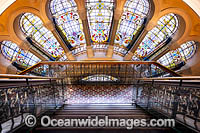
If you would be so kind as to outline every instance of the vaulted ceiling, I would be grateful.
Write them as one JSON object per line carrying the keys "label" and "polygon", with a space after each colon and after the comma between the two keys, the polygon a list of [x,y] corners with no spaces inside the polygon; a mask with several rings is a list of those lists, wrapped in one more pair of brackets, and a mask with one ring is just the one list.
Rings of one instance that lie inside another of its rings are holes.
{"label": "vaulted ceiling", "polygon": [[[189,5],[200,17],[200,10],[199,6],[200,4],[200,0],[182,0]],[[17,0],[0,0],[0,6],[1,4],[0,9],[0,14],[1,14],[5,11],[3,10],[7,10],[5,9],[8,8],[11,4],[15,2]]]}

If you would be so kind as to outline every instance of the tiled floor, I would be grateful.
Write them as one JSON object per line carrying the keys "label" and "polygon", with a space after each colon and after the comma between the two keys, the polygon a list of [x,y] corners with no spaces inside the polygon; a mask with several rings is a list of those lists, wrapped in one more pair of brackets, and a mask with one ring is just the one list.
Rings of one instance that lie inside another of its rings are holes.
{"label": "tiled floor", "polygon": [[85,103],[93,104],[97,103],[106,104],[106,103],[113,104],[117,104],[132,103],[133,93],[132,89],[133,90],[132,86],[68,86],[65,91],[65,103],[68,104],[80,104],[82,103],[87,104]]}

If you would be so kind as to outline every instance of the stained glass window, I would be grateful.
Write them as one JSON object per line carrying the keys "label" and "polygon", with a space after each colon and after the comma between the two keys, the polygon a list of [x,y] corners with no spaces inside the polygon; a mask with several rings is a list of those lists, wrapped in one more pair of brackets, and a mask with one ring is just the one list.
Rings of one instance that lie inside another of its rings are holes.
{"label": "stained glass window", "polygon": [[20,25],[22,30],[26,35],[30,37],[39,44],[40,47],[46,51],[51,55],[54,57],[61,57],[64,53],[63,49],[62,48],[56,39],[51,32],[44,27],[42,22],[39,17],[38,17],[31,13],[26,13],[24,14],[23,14],[20,21]]}
{"label": "stained glass window", "polygon": [[86,0],[86,4],[88,20],[89,24],[90,32],[92,41],[95,42],[104,42],[108,41],[111,27],[112,17],[113,19],[114,4],[114,0]]}
{"label": "stained glass window", "polygon": [[195,54],[196,48],[197,47],[195,42],[193,41],[189,41],[189,42],[182,44],[177,50],[173,50],[169,52],[159,59],[158,62],[167,67],[172,69],[177,67],[177,66],[181,64],[184,65],[187,60],[189,59]]}
{"label": "stained glass window", "polygon": [[74,0],[52,0],[50,4],[50,9],[52,14],[56,20],[56,22],[61,30],[68,40],[73,47],[77,45],[80,45],[81,43],[85,43],[85,38],[83,33],[83,29],[82,22],[79,17],[77,10],[77,8],[76,4]]}
{"label": "stained glass window", "polygon": [[6,58],[12,62],[14,61],[23,66],[28,67],[32,66],[41,61],[41,60],[30,52],[25,51],[19,48],[16,44],[11,42],[12,41],[4,41],[0,43],[1,45],[1,49],[2,53]]}
{"label": "stained glass window", "polygon": [[66,55],[64,55],[58,60],[61,61],[67,61],[67,59]]}
{"label": "stained glass window", "polygon": [[167,15],[162,17],[158,22],[157,26],[152,29],[152,30],[148,32],[146,36],[143,40],[141,44],[139,46],[135,53],[135,56],[138,58],[142,59],[148,55],[156,49],[162,42],[166,40],[170,37],[177,31],[178,25],[178,20],[177,16],[171,13]]}
{"label": "stained glass window", "polygon": [[89,76],[85,78],[81,79],[84,81],[94,82],[97,81],[99,82],[104,81],[108,82],[111,81],[117,81],[118,79],[111,76],[105,75],[92,75],[94,76]]}
{"label": "stained glass window", "polygon": [[128,45],[132,39],[135,34],[136,36],[136,34],[143,23],[145,16],[146,18],[149,11],[149,4],[148,0],[127,0],[127,1],[124,7],[124,12],[120,20],[117,33],[116,34],[115,43],[117,43],[120,45],[124,45],[126,48]]}

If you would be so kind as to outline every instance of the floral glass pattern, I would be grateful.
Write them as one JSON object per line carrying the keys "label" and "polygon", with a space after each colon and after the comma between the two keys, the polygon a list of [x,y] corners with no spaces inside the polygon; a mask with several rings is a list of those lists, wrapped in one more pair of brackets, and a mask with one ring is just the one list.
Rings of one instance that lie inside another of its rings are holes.
{"label": "floral glass pattern", "polygon": [[14,61],[23,66],[28,67],[32,66],[41,61],[41,60],[30,52],[29,51],[25,51],[21,49],[14,43],[10,41],[4,41],[0,43],[1,47],[2,54],[3,54],[5,58],[12,62]]}
{"label": "floral glass pattern", "polygon": [[85,43],[85,38],[84,36],[82,22],[78,15],[77,8],[76,4],[74,0],[52,0],[50,3],[50,9],[52,14],[55,19],[57,24],[61,30],[64,35],[65,35],[69,42],[73,47],[77,45],[80,45],[81,43]]}
{"label": "floral glass pattern", "polygon": [[166,54],[159,59],[158,62],[167,67],[173,69],[171,68],[176,68],[176,66],[182,63],[183,63],[183,65],[185,64],[187,60],[191,58],[195,53],[197,47],[195,42],[194,41],[190,41],[188,42],[187,42],[181,45],[180,48],[171,51]]}
{"label": "floral glass pattern", "polygon": [[98,42],[103,43],[101,42],[106,42],[108,41],[111,27],[112,17],[113,19],[114,4],[114,0],[86,0],[87,15],[88,17],[89,27],[91,36],[91,40],[94,42]]}
{"label": "floral glass pattern", "polygon": [[139,46],[135,53],[135,56],[140,59],[144,58],[145,57],[155,50],[161,43],[162,42],[166,40],[170,37],[177,31],[178,27],[178,19],[176,15],[172,13],[169,14],[164,16],[158,21],[156,28],[155,26],[151,31],[150,30],[147,34],[140,45]]}
{"label": "floral glass pattern", "polygon": [[30,37],[35,41],[36,41],[39,46],[40,47],[44,50],[48,52],[51,55],[56,58],[57,57],[62,57],[62,56],[64,53],[64,51],[56,39],[50,31],[44,27],[43,23],[40,18],[31,13],[27,13],[23,14],[20,20],[20,25],[22,30],[26,35]]}
{"label": "floral glass pattern", "polygon": [[115,43],[119,44],[120,45],[124,45],[126,48],[128,45],[131,41],[134,35],[136,35],[136,34],[143,23],[145,18],[147,17],[149,10],[149,4],[148,0],[127,0],[127,1],[124,7],[124,11],[119,23],[118,29],[116,34]]}

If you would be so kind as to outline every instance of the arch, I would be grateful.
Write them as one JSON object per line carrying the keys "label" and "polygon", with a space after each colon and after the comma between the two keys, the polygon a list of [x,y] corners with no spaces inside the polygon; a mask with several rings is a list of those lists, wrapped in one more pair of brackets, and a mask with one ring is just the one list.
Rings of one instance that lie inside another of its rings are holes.
{"label": "arch", "polygon": [[179,16],[179,19],[182,19],[178,22],[180,23],[180,27],[178,31],[178,35],[177,33],[176,36],[172,39],[178,42],[177,43],[179,43],[179,41],[183,40],[184,38],[188,36],[192,29],[192,23],[191,18],[188,13],[184,10],[180,8],[175,8],[171,7],[173,8],[168,8],[163,10],[159,13],[159,17],[166,15],[170,13],[173,13]]}
{"label": "arch", "polygon": [[127,0],[124,6],[124,11],[119,23],[118,28],[116,35],[115,42],[116,43],[123,46],[127,47],[129,43],[130,43],[133,38],[138,32],[145,20],[145,18],[147,18],[148,13],[149,15],[150,4],[148,0]]}
{"label": "arch", "polygon": [[23,39],[24,41],[25,39],[25,37],[22,32],[20,32],[19,24],[18,19],[21,15],[22,14],[25,12],[29,12],[34,14],[38,16],[40,16],[40,13],[38,9],[31,7],[23,7],[19,8],[13,11],[9,17],[8,26],[8,31],[10,35],[11,40],[18,45],[20,45]]}
{"label": "arch", "polygon": [[178,27],[178,19],[176,15],[172,13],[166,15],[162,17],[161,17],[157,23],[156,27],[155,27],[150,31],[147,34],[138,48],[134,54],[135,57],[132,59],[139,59],[143,60],[144,59],[156,49],[165,41],[166,41],[177,31]]}
{"label": "arch", "polygon": [[186,64],[186,61],[192,58],[196,52],[197,48],[196,42],[192,41],[189,41],[181,45],[178,49],[169,51],[168,53],[161,57],[158,61],[158,62],[167,67],[171,69],[179,69]]}
{"label": "arch", "polygon": [[18,64],[23,66],[24,67],[28,67],[32,66],[41,61],[40,59],[30,52],[29,51],[25,51],[21,49],[17,46],[18,45],[10,41],[2,41],[1,43],[0,41],[1,51],[2,55],[8,60],[12,62],[14,62]]}
{"label": "arch", "polygon": [[180,40],[178,44],[181,44],[179,46],[185,42],[191,41],[192,40],[198,42],[200,42],[200,36],[196,35],[191,35],[193,36],[188,36],[181,40]]}
{"label": "arch", "polygon": [[56,39],[50,31],[44,27],[43,23],[40,18],[31,13],[23,13],[20,19],[20,25],[21,29],[25,35],[29,37],[35,41],[36,41],[40,48],[44,50],[54,57],[56,58],[58,57],[62,57],[64,53],[64,51]]}
{"label": "arch", "polygon": [[[85,44],[85,39],[83,31],[83,27],[82,22],[77,11],[77,6],[74,0],[68,0],[64,1],[60,0],[51,0],[49,4],[50,4],[50,9],[51,13],[55,20],[55,21],[62,33],[67,39],[72,46],[73,47],[77,46],[75,45]],[[60,32],[59,30],[58,32]]]}
{"label": "arch", "polygon": [[109,41],[109,37],[111,26],[111,25],[113,18],[114,4],[114,0],[107,0],[102,2],[99,0],[86,0],[87,18],[88,16],[89,27],[91,35],[91,39],[93,42],[97,42],[100,43]]}

